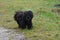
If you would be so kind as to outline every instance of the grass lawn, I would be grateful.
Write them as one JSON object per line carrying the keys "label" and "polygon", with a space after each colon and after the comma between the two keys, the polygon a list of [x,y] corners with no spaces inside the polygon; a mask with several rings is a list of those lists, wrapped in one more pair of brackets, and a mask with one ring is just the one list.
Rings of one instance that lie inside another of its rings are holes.
{"label": "grass lawn", "polygon": [[59,4],[60,2],[60,0],[0,0],[0,25],[1,25],[6,28],[9,28],[20,30],[18,29],[18,25],[17,24],[14,20],[13,16],[14,16],[16,10],[24,10],[22,11],[27,10],[32,10],[34,14],[34,17],[32,21],[33,23],[33,27],[35,27],[31,30],[26,30],[28,29],[22,30],[19,31],[23,31],[21,32],[24,33],[25,37],[26,37],[31,40],[60,40],[60,14],[58,13],[55,12],[57,11],[53,12],[52,13],[52,9],[53,9],[57,8],[53,6],[56,4]]}

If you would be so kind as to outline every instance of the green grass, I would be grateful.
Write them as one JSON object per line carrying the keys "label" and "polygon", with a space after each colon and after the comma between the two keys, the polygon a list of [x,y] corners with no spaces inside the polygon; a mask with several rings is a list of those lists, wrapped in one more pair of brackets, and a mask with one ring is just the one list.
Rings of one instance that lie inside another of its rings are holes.
{"label": "green grass", "polygon": [[[0,16],[0,25],[1,25],[6,28],[10,28],[14,29],[15,28],[19,31],[17,28],[18,28],[18,26],[16,22],[15,22],[13,17],[16,10],[24,10],[22,11],[27,10],[32,10],[34,14],[34,17],[32,21],[33,23],[33,27],[35,27],[31,30],[26,30],[28,29],[24,30],[20,30],[22,31],[23,34],[24,32],[25,37],[29,38],[31,40],[60,40],[60,14],[59,16],[57,12],[57,15],[56,13],[51,11],[54,7],[55,9],[54,4],[56,4],[60,3],[59,0],[0,0],[0,14],[2,14],[2,16]],[[12,22],[7,22],[9,20]]]}

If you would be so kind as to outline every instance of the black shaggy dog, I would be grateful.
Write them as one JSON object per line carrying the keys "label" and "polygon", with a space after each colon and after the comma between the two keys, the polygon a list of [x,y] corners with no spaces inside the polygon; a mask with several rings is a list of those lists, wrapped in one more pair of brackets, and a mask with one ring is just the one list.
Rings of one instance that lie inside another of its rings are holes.
{"label": "black shaggy dog", "polygon": [[32,29],[33,25],[32,27],[32,24],[33,12],[31,11],[17,11],[15,15],[14,16],[15,21],[16,21],[19,26],[19,28],[23,29],[27,28],[28,29]]}

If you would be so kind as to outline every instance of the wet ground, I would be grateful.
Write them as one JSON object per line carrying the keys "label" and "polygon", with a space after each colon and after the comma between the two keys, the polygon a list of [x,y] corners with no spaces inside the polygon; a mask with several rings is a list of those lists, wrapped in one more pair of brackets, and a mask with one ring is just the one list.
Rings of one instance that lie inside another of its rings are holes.
{"label": "wet ground", "polygon": [[0,40],[25,40],[25,38],[23,34],[22,33],[18,33],[11,29],[6,29],[0,26]]}

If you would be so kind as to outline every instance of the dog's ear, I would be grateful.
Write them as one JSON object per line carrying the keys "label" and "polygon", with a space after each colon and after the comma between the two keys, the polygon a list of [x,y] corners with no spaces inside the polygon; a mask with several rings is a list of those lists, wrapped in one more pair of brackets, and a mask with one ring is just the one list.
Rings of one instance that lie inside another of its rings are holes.
{"label": "dog's ear", "polygon": [[30,14],[33,19],[33,13],[31,10],[27,11],[27,13],[29,13],[29,16]]}

